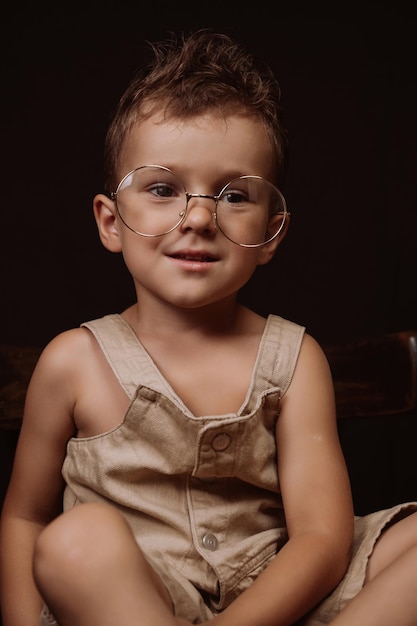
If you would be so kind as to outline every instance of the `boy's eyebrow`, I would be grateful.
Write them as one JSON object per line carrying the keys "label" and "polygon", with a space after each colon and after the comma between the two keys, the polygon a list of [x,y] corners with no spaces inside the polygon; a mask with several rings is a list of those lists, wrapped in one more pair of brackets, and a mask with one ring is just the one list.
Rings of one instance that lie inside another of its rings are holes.
{"label": "boy's eyebrow", "polygon": [[[262,175],[255,172],[243,170],[236,168],[215,172],[211,175],[208,175],[206,171],[201,177],[207,179],[202,182],[209,182],[215,186],[219,186],[219,191],[224,185],[233,180],[242,176],[251,175]],[[194,168],[186,166],[185,167],[178,164],[173,164],[165,161],[160,163],[144,164],[147,165],[157,165],[165,167],[171,170],[175,175],[179,177],[184,184],[186,184],[186,179],[194,176],[196,172]],[[211,181],[207,181],[208,176],[210,176]]]}

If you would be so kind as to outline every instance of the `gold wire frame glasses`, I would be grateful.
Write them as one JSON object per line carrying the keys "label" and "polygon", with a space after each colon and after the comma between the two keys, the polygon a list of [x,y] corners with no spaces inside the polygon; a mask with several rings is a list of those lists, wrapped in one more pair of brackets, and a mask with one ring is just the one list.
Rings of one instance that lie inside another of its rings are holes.
{"label": "gold wire frame glasses", "polygon": [[280,191],[271,183],[262,177],[249,175],[238,177],[225,184],[217,195],[213,195],[187,192],[181,180],[167,167],[156,165],[144,165],[133,170],[124,176],[111,196],[121,220],[129,230],[143,237],[160,237],[173,231],[183,223],[189,211],[189,202],[192,198],[211,199],[216,204],[211,216],[216,226],[223,235],[232,242],[240,246],[249,248],[262,246],[274,240],[283,229],[288,216],[285,199]]}

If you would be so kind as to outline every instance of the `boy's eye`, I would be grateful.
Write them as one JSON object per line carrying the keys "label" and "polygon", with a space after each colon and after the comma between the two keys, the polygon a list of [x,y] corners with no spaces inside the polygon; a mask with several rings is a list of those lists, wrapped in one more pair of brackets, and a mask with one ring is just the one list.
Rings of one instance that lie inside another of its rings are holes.
{"label": "boy's eye", "polygon": [[221,199],[222,202],[233,204],[241,204],[249,201],[248,200],[247,195],[241,191],[237,190],[228,190],[226,193],[222,194]]}
{"label": "boy's eye", "polygon": [[172,186],[165,183],[157,183],[147,188],[149,192],[158,197],[165,198],[169,198],[176,197],[178,194],[176,190]]}

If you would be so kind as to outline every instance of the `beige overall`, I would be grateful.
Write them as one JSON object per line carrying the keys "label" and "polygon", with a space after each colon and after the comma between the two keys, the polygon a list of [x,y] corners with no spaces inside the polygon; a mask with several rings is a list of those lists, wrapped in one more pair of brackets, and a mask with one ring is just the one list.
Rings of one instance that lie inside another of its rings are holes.
{"label": "beige overall", "polygon": [[[116,376],[131,402],[123,422],[110,432],[88,438],[74,438],[69,441],[62,472],[67,485],[64,498],[64,510],[85,502],[107,502],[118,508],[129,521],[138,543],[167,586],[176,614],[197,624],[220,612],[254,580],[288,539],[279,486],[274,432],[279,413],[280,400],[290,385],[305,328],[276,316],[268,317],[246,399],[237,414],[194,417],[164,378],[128,324],[117,313],[82,325],[94,334]],[[410,504],[356,519],[355,554],[348,573],[337,588],[303,624],[310,626],[328,623],[363,586],[367,559],[379,534],[386,524],[417,509],[417,504]],[[56,623],[45,606],[41,619],[42,626]]]}

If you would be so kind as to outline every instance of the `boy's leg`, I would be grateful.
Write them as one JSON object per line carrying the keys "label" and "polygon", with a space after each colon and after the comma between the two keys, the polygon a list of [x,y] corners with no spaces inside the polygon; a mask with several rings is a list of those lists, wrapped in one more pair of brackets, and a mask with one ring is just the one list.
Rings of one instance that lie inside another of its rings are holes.
{"label": "boy's leg", "polygon": [[161,580],[148,563],[138,547],[128,524],[120,514],[109,506],[98,504],[87,504],[78,506],[56,519],[41,534],[36,546],[34,558],[34,576],[41,593],[60,626],[109,626],[138,623],[150,626],[173,626],[178,623],[174,618],[169,596]]}
{"label": "boy's leg", "polygon": [[369,562],[366,584],[361,591],[331,623],[335,626],[350,626],[357,624],[372,626],[410,626],[417,624],[417,512],[390,527],[383,533],[376,544]]}

